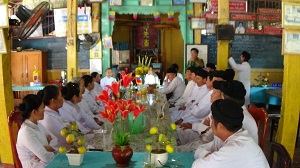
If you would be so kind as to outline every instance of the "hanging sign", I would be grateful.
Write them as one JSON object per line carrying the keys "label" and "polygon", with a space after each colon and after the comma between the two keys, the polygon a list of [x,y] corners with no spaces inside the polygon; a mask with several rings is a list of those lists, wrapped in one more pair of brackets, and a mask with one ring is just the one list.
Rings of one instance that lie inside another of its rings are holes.
{"label": "hanging sign", "polygon": [[256,15],[254,14],[231,14],[231,19],[234,20],[256,20]]}
{"label": "hanging sign", "polygon": [[282,10],[280,9],[265,8],[258,8],[257,11],[258,14],[271,14],[275,15],[273,14],[277,15],[281,15],[282,14]]}
{"label": "hanging sign", "polygon": [[269,15],[271,16],[265,15],[259,15],[257,20],[260,21],[276,21],[281,22],[281,16],[273,16]]}
{"label": "hanging sign", "polygon": [[[229,12],[236,13],[247,12],[247,1],[229,1]],[[218,12],[218,1],[213,1],[212,4],[212,11],[217,12]]]}
{"label": "hanging sign", "polygon": [[264,26],[263,29],[264,30],[264,34],[278,35],[282,35],[282,27],[280,26]]}

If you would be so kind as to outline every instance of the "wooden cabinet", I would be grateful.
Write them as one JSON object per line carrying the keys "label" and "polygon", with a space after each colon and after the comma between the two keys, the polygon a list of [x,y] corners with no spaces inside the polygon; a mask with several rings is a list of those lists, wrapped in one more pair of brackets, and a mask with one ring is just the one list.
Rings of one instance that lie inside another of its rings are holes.
{"label": "wooden cabinet", "polygon": [[35,51],[14,52],[11,53],[11,66],[12,84],[17,85],[29,85],[31,81],[32,82],[33,82],[33,78],[32,74],[35,69],[35,65],[39,73],[39,81],[42,83],[46,83],[47,79],[47,57],[46,52],[40,51]]}

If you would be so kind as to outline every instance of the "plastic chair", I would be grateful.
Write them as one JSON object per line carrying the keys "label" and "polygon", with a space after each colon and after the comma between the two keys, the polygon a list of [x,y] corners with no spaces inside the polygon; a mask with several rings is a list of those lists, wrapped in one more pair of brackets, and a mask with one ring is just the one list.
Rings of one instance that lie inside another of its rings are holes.
{"label": "plastic chair", "polygon": [[8,121],[9,133],[11,141],[11,144],[13,155],[15,166],[17,168],[22,168],[21,162],[20,162],[16,148],[16,142],[14,133],[13,124],[14,122],[16,126],[17,124],[17,130],[18,132],[23,122],[23,118],[21,112],[19,111],[12,111],[10,115],[8,117]]}
{"label": "plastic chair", "polygon": [[[285,147],[281,144],[275,142],[271,142],[271,148],[268,160],[269,164],[271,168],[291,168],[291,158]],[[276,152],[276,156],[275,154]]]}
{"label": "plastic chair", "polygon": [[262,150],[264,147],[266,137],[267,123],[268,119],[268,115],[265,109],[263,108],[259,108],[254,105],[250,105],[250,108],[249,106],[248,111],[252,116],[256,122],[256,123],[259,129],[261,127],[260,123],[262,123],[261,135],[259,135],[259,146],[260,146]]}

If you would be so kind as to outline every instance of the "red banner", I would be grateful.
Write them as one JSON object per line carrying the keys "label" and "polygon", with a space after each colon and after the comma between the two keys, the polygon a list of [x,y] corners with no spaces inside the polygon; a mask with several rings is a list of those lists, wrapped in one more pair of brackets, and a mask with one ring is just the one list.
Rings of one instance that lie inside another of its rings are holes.
{"label": "red banner", "polygon": [[207,19],[218,19],[218,14],[217,13],[211,14],[212,13],[207,13],[206,16]]}
{"label": "red banner", "polygon": [[234,20],[256,20],[256,15],[252,14],[231,14],[231,19]]}
{"label": "red banner", "polygon": [[251,29],[247,28],[246,31],[247,34],[263,34],[263,30],[253,29]]}
{"label": "red banner", "polygon": [[[229,12],[235,13],[246,12],[247,12],[247,1],[230,1],[229,4]],[[214,12],[218,12],[218,1],[213,1],[212,4],[212,9]]]}
{"label": "red banner", "polygon": [[271,16],[263,15],[259,15],[258,17],[258,21],[276,21],[281,22],[281,16]]}
{"label": "red banner", "polygon": [[154,46],[158,44],[158,32],[159,30],[155,28],[153,28],[153,23],[144,23],[144,26],[137,27],[133,27],[134,31],[135,41],[135,46],[136,48],[145,49],[150,49],[157,48]]}
{"label": "red banner", "polygon": [[282,33],[282,27],[278,26],[264,26],[263,30],[264,28],[264,34],[279,35],[283,34]]}
{"label": "red banner", "polygon": [[281,15],[282,10],[280,9],[265,8],[258,8],[257,11],[257,13],[262,14],[272,14]]}

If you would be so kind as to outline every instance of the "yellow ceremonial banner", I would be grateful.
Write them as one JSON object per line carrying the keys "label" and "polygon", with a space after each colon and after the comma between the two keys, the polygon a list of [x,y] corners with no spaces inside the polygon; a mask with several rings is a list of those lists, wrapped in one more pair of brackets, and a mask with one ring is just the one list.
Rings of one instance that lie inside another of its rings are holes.
{"label": "yellow ceremonial banner", "polygon": [[91,50],[90,48],[90,59],[97,59],[102,58],[102,50],[101,46],[102,48],[102,44],[101,40],[96,44],[98,45],[94,46]]}

